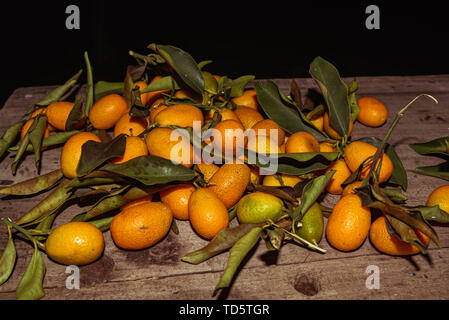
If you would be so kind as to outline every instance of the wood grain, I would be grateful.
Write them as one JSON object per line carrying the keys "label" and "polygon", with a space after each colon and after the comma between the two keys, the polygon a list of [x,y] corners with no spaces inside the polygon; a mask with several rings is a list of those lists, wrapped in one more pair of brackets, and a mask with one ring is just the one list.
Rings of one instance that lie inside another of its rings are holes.
{"label": "wood grain", "polygon": [[[343,253],[331,248],[324,238],[320,246],[328,250],[326,254],[309,251],[293,243],[286,244],[278,254],[267,251],[263,242],[250,255],[239,271],[231,289],[223,291],[219,299],[402,299],[449,299],[449,228],[442,226],[435,226],[441,240],[442,247],[430,246],[430,261],[419,255],[408,259],[383,255],[376,251],[367,240],[358,251]],[[151,248],[137,252],[122,251],[114,245],[109,233],[105,233],[106,248],[103,257],[95,263],[80,268],[81,290],[66,290],[66,267],[55,263],[46,257],[47,273],[44,283],[45,299],[185,299],[189,300],[214,299],[211,295],[226,265],[228,252],[195,266],[179,261],[183,255],[204,246],[206,242],[198,237],[187,222],[178,222],[180,235],[170,234],[162,242]],[[382,137],[398,111],[419,93],[430,93],[440,101],[439,106],[424,98],[417,101],[401,121],[390,141],[395,147],[408,171],[417,166],[430,165],[439,160],[419,156],[408,147],[409,143],[426,141],[449,133],[449,75],[412,77],[359,77],[358,97],[369,95],[379,98],[387,105],[390,113],[388,123],[380,129],[369,128],[357,123],[354,130],[353,138],[372,136]],[[0,132],[18,120],[30,106],[44,96],[52,87],[18,88],[0,110]],[[16,286],[30,259],[32,248],[24,241],[16,241],[19,258],[13,275],[9,281],[0,287],[0,299],[14,299]],[[37,176],[33,156],[29,155],[21,164],[16,176],[12,176],[10,169],[12,159],[9,155],[0,165],[0,188]],[[431,191],[446,182],[440,180],[409,173],[409,205],[424,204]],[[36,197],[15,199],[7,197],[0,200],[0,217],[18,218],[47,195],[42,194]],[[56,148],[43,153],[41,174],[58,168],[60,149]],[[368,275],[365,269],[370,265],[378,266],[380,271],[380,290],[368,290],[365,284]],[[85,209],[75,204],[64,211],[57,219],[56,225],[62,224]],[[304,95],[309,88],[318,88],[312,79],[295,79]],[[292,79],[273,79],[287,94]],[[4,248],[7,240],[6,227],[0,225],[0,248]],[[325,203],[331,206],[338,199],[333,196],[326,196]],[[348,83],[353,79],[344,79]]]}

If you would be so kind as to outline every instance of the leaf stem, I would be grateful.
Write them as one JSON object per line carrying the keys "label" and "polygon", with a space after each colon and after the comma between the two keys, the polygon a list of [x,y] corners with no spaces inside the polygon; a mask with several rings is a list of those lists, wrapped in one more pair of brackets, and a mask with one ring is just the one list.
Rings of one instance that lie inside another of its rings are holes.
{"label": "leaf stem", "polygon": [[399,122],[403,117],[405,113],[410,107],[414,103],[421,97],[428,97],[438,105],[438,100],[432,96],[428,94],[420,94],[408,103],[404,108],[399,111],[389,129],[383,139],[377,151],[373,157],[371,168],[369,173],[363,182],[363,185],[366,185],[373,173],[375,172],[377,163],[378,163],[381,156],[393,131]]}
{"label": "leaf stem", "polygon": [[268,222],[274,227],[281,230],[283,232],[289,236],[297,240],[308,247],[322,253],[326,253],[326,250],[321,248],[318,246],[302,238],[294,233],[290,232],[287,230],[279,226],[275,223],[273,221],[269,220]]}

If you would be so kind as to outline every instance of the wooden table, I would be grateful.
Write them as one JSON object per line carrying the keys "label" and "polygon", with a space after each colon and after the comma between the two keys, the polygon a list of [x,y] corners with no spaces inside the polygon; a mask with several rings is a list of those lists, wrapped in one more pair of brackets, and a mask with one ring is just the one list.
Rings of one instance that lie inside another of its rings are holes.
{"label": "wooden table", "polygon": [[[327,250],[327,254],[313,252],[291,243],[284,245],[279,254],[267,251],[263,242],[252,253],[238,273],[230,290],[223,291],[219,298],[236,299],[289,299],[293,300],[312,299],[449,299],[449,227],[436,226],[443,247],[430,246],[430,261],[420,255],[407,259],[379,254],[367,240],[357,252],[345,253],[335,250],[323,239],[321,246]],[[106,248],[103,257],[95,263],[80,268],[81,286],[79,290],[66,289],[66,267],[45,259],[47,271],[44,283],[45,299],[213,299],[211,295],[226,265],[228,252],[197,266],[181,262],[180,258],[185,254],[204,246],[206,242],[194,234],[188,222],[179,222],[180,235],[170,233],[162,242],[147,250],[132,252],[120,250],[113,244],[109,232],[105,233]],[[436,160],[418,156],[408,147],[408,143],[425,141],[449,134],[449,75],[405,77],[360,77],[358,97],[369,95],[379,98],[388,106],[390,113],[388,124],[379,129],[368,128],[356,123],[353,138],[372,136],[382,137],[398,111],[419,93],[433,94],[441,103],[437,106],[424,98],[415,103],[400,123],[390,141],[395,147],[407,169],[433,164]],[[51,87],[18,88],[0,111],[0,132],[19,119],[26,109],[41,98]],[[7,283],[0,287],[0,299],[14,299],[16,286],[26,267],[32,253],[32,246],[22,241],[16,241],[18,259],[14,274]],[[437,179],[409,173],[409,205],[424,204],[431,190],[448,182]],[[21,165],[15,178],[10,172],[11,157],[6,158],[0,165],[0,187],[35,177],[34,156],[28,156]],[[31,208],[46,195],[42,193],[39,197],[0,200],[0,217],[10,217],[14,220]],[[60,148],[44,152],[42,173],[46,173],[59,167]],[[369,275],[366,271],[370,265],[379,267],[380,275],[380,289],[367,289],[366,282]],[[66,222],[74,215],[84,210],[75,204],[63,212],[56,221],[56,225]],[[316,88],[316,84],[310,79],[296,79],[303,92],[308,88]],[[5,225],[0,225],[0,249],[6,245],[7,237]],[[290,85],[290,79],[276,79],[276,83],[287,93]],[[337,198],[329,196],[324,199],[328,205],[333,205]]]}

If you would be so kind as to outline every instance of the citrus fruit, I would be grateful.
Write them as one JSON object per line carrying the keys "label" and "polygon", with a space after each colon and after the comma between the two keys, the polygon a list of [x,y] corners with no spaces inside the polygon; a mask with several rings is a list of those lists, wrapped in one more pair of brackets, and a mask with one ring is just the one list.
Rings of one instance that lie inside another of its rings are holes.
{"label": "citrus fruit", "polygon": [[201,110],[194,106],[186,104],[178,104],[169,107],[159,112],[155,118],[154,122],[160,125],[168,126],[191,127],[193,128],[195,122],[199,123],[202,128],[204,121],[204,117]]}
{"label": "citrus fruit", "polygon": [[104,240],[102,232],[98,228],[91,224],[86,222],[71,222],[62,225],[54,229],[50,234],[45,243],[45,247],[47,255],[56,262],[67,265],[85,265],[93,262],[99,258],[102,254],[104,249]]}
{"label": "citrus fruit", "polygon": [[195,187],[192,185],[181,185],[179,186],[171,187],[160,192],[161,201],[170,208],[172,212],[174,217],[180,220],[189,220],[188,204],[191,194],[195,191]]}
{"label": "citrus fruit", "polygon": [[371,222],[371,216],[370,209],[362,206],[362,200],[356,195],[348,195],[341,198],[335,205],[327,223],[326,230],[326,236],[329,243],[335,248],[342,251],[352,251],[360,247],[367,238]]}
{"label": "citrus fruit", "polygon": [[259,192],[255,192],[244,196],[245,197],[241,198],[236,207],[237,217],[240,223],[263,223],[269,220],[275,221],[280,218],[282,214],[283,202],[278,198],[273,195],[267,193]]}
{"label": "citrus fruit", "polygon": [[150,110],[150,122],[153,123],[154,123],[156,116],[162,111],[168,108],[168,107],[165,103],[165,99],[161,98],[160,98],[156,100],[155,100],[153,104],[151,105]]}
{"label": "citrus fruit", "polygon": [[260,106],[257,99],[257,95],[256,90],[251,89],[249,90],[244,91],[243,95],[233,98],[232,101],[234,103],[238,106],[243,106],[248,107],[255,110],[258,110]]}
{"label": "citrus fruit", "polygon": [[147,147],[150,155],[157,156],[169,160],[173,161],[175,163],[179,163],[188,168],[190,168],[193,164],[193,148],[189,141],[180,137],[175,141],[171,141],[170,138],[174,130],[170,128],[155,128],[148,133],[146,140]]}
{"label": "citrus fruit", "polygon": [[323,131],[324,129],[324,114],[318,115],[312,117],[312,111],[308,113],[306,117],[318,130]]}
{"label": "citrus fruit", "polygon": [[[421,251],[417,247],[410,243],[404,242],[394,235],[392,235],[389,233],[385,216],[381,216],[372,223],[369,236],[371,242],[377,250],[390,255],[398,256],[411,255],[419,253]],[[416,230],[416,234],[418,238],[426,248],[431,240],[420,231]]]}
{"label": "citrus fruit", "polygon": [[[294,186],[303,180],[297,176],[292,175],[282,174],[280,177],[283,183],[283,186],[296,187]],[[272,186],[279,187],[282,185],[281,184],[277,176],[278,175],[269,175],[264,177],[263,184],[265,186]]]}
{"label": "citrus fruit", "polygon": [[[341,140],[342,138],[342,136],[331,126],[330,121],[329,113],[327,111],[324,115],[323,119],[324,125],[324,130],[329,136],[330,137],[336,140]],[[348,137],[351,136],[353,129],[353,122],[351,117],[349,124],[349,129],[347,135]]]}
{"label": "citrus fruit", "polygon": [[320,151],[318,152],[335,152],[336,150],[333,143],[328,141],[324,141],[324,142],[319,143],[319,147]]}
{"label": "citrus fruit", "polygon": [[148,121],[143,117],[130,117],[129,113],[125,113],[118,121],[115,125],[114,130],[114,138],[121,134],[125,134],[129,136],[138,136],[145,131],[148,125]]}
{"label": "citrus fruit", "polygon": [[197,164],[197,167],[203,175],[205,181],[209,181],[212,177],[219,169],[220,168],[216,165],[212,163],[210,164],[204,163],[200,163],[202,164]]}
{"label": "citrus fruit", "polygon": [[112,128],[119,120],[125,113],[129,112],[129,107],[128,109],[127,103],[123,97],[117,94],[111,94],[102,98],[95,103],[91,109],[89,115],[89,119],[93,126],[97,129],[106,130]]}
{"label": "citrus fruit", "polygon": [[124,154],[120,157],[114,158],[110,160],[110,162],[115,164],[119,164],[127,162],[132,159],[142,156],[144,156],[148,155],[148,150],[145,142],[142,138],[134,136],[127,136],[126,138],[126,142]]}
{"label": "citrus fruit", "polygon": [[256,135],[264,135],[270,137],[273,141],[277,141],[278,145],[280,145],[284,143],[285,137],[285,131],[277,125],[274,121],[269,119],[265,119],[265,120],[260,121],[251,128],[255,131]]}
{"label": "citrus fruit", "polygon": [[256,166],[251,166],[250,173],[250,182],[255,185],[260,184],[262,178],[261,177],[259,168]]}
{"label": "citrus fruit", "polygon": [[343,159],[339,159],[326,169],[325,174],[329,173],[331,170],[335,170],[335,172],[328,184],[327,183],[326,190],[330,193],[336,195],[341,195],[343,192],[343,187],[340,185],[347,180],[352,174],[350,170]]}
{"label": "citrus fruit", "polygon": [[[322,238],[324,230],[324,219],[321,208],[320,208],[319,204],[315,202],[310,208],[304,215],[301,220],[302,226],[296,229],[295,233],[302,238],[316,245],[318,245]],[[299,201],[301,199],[296,199]]]}
{"label": "citrus fruit", "polygon": [[370,127],[379,127],[383,125],[387,121],[388,117],[388,110],[384,104],[376,98],[370,97],[363,97],[358,100],[359,109],[360,109],[357,119],[360,123]]}
{"label": "citrus fruit", "polygon": [[[221,116],[221,121],[228,120],[234,120],[240,122],[240,120],[234,112],[234,111],[231,110],[227,108],[224,108],[220,110],[219,113]],[[216,110],[212,109],[207,112],[206,113],[206,120],[211,120],[217,112]]]}
{"label": "citrus fruit", "polygon": [[160,202],[146,202],[139,205],[133,206],[122,211],[114,217],[111,223],[110,228],[111,235],[113,240],[118,247],[129,250],[140,250],[150,247],[163,239],[170,229],[173,218],[171,211],[166,205]]}
{"label": "citrus fruit", "polygon": [[80,159],[82,154],[82,147],[86,142],[90,141],[101,142],[100,138],[94,134],[89,132],[81,132],[71,137],[64,145],[61,154],[60,161],[61,169],[65,177],[72,179],[77,177],[76,170]]}
{"label": "citrus fruit", "polygon": [[237,203],[244,193],[250,181],[250,168],[245,164],[224,164],[212,177],[208,182],[212,185],[207,188],[214,192],[222,202],[223,202],[227,209],[231,208],[233,205]]}
{"label": "citrus fruit", "polygon": [[[361,178],[362,180],[366,178],[372,166],[372,161],[365,161],[370,157],[374,156],[377,151],[376,147],[370,144],[360,141],[354,141],[344,148],[344,158],[347,165],[350,170],[354,172],[359,168],[361,164],[365,162],[366,166],[361,173]],[[391,177],[393,170],[393,164],[390,158],[384,153],[382,157],[381,167],[380,172],[379,179],[379,183],[382,183],[386,181]],[[377,170],[378,163],[376,167]]]}
{"label": "citrus fruit", "polygon": [[148,202],[152,202],[153,196],[153,194],[150,194],[142,198],[131,202],[121,207],[120,208],[121,211],[123,211],[134,206],[135,206]]}
{"label": "citrus fruit", "polygon": [[432,192],[429,196],[427,202],[426,206],[432,207],[438,205],[440,209],[444,211],[449,214],[449,185],[446,185],[439,187]]}
{"label": "citrus fruit", "polygon": [[197,103],[201,103],[201,98],[197,93],[190,89],[182,89],[177,91],[176,91],[174,96],[179,99],[188,99],[192,101]]}
{"label": "citrus fruit", "polygon": [[260,113],[256,110],[249,107],[241,107],[236,109],[235,108],[234,112],[237,116],[246,130],[251,128],[260,121],[264,120],[264,119],[261,113]]}
{"label": "citrus fruit", "polygon": [[30,117],[33,118],[37,117],[40,114],[46,114],[47,110],[47,108],[38,108],[34,111],[33,111]]}
{"label": "citrus fruit", "polygon": [[[56,102],[49,105],[46,109],[47,109],[46,113],[49,124],[55,128],[62,131],[66,131],[66,123],[72,110],[74,106],[74,103],[61,101],[63,102]],[[83,118],[74,126],[74,130],[79,128],[85,123],[85,118]]]}
{"label": "citrus fruit", "polygon": [[255,135],[249,135],[247,145],[247,149],[264,155],[276,154],[281,153],[277,141],[272,140],[270,137],[264,135],[258,136],[260,135],[253,136]]}
{"label": "citrus fruit", "polygon": [[283,144],[279,146],[279,153],[286,153],[286,143],[283,143]]}
{"label": "citrus fruit", "polygon": [[229,221],[229,215],[227,209],[223,203],[214,192],[206,188],[201,188],[196,190],[191,194],[188,205],[189,220],[194,230],[201,236],[207,239],[211,239],[222,230],[228,227]]}
{"label": "citrus fruit", "polygon": [[244,133],[245,130],[243,126],[240,121],[232,120],[225,120],[218,123],[214,128],[213,134],[211,138],[213,143],[214,149],[219,151],[223,154],[233,155],[235,156],[242,153],[241,149],[245,147],[247,142],[247,138]]}
{"label": "citrus fruit", "polygon": [[307,132],[296,132],[289,137],[286,144],[286,153],[296,153],[315,152],[319,152],[320,150],[319,144],[317,140],[314,136]]}
{"label": "citrus fruit", "polygon": [[[21,133],[21,140],[23,140],[26,134],[32,125],[34,121],[33,119],[30,119],[23,125]],[[43,139],[50,136],[50,131],[48,127],[49,126],[47,126],[44,131]]]}
{"label": "citrus fruit", "polygon": [[361,181],[356,181],[346,186],[343,190],[342,196],[345,196],[351,194],[355,194],[354,188],[355,189],[359,188],[361,187],[363,182]]}

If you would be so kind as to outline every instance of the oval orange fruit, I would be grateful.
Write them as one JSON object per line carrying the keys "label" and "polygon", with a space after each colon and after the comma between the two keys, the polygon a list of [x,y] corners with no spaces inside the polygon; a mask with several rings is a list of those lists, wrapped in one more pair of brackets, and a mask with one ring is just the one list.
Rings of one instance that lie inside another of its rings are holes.
{"label": "oval orange fruit", "polygon": [[356,195],[348,195],[341,198],[335,205],[327,223],[326,230],[327,241],[335,248],[342,251],[352,251],[360,247],[367,238],[371,222],[371,216],[370,209],[362,206],[362,200]]}
{"label": "oval orange fruit", "polygon": [[142,204],[130,207],[121,212],[114,217],[111,223],[110,228],[111,235],[113,240],[118,247],[128,250],[141,250],[152,246],[164,238],[169,231],[172,223],[173,217],[171,210],[164,204],[160,202],[147,202]]}
{"label": "oval orange fruit", "polygon": [[211,239],[217,235],[222,230],[228,227],[229,223],[229,215],[227,209],[223,203],[214,192],[206,188],[199,188],[191,194],[188,206],[190,223],[195,231],[201,236],[207,239]]}

